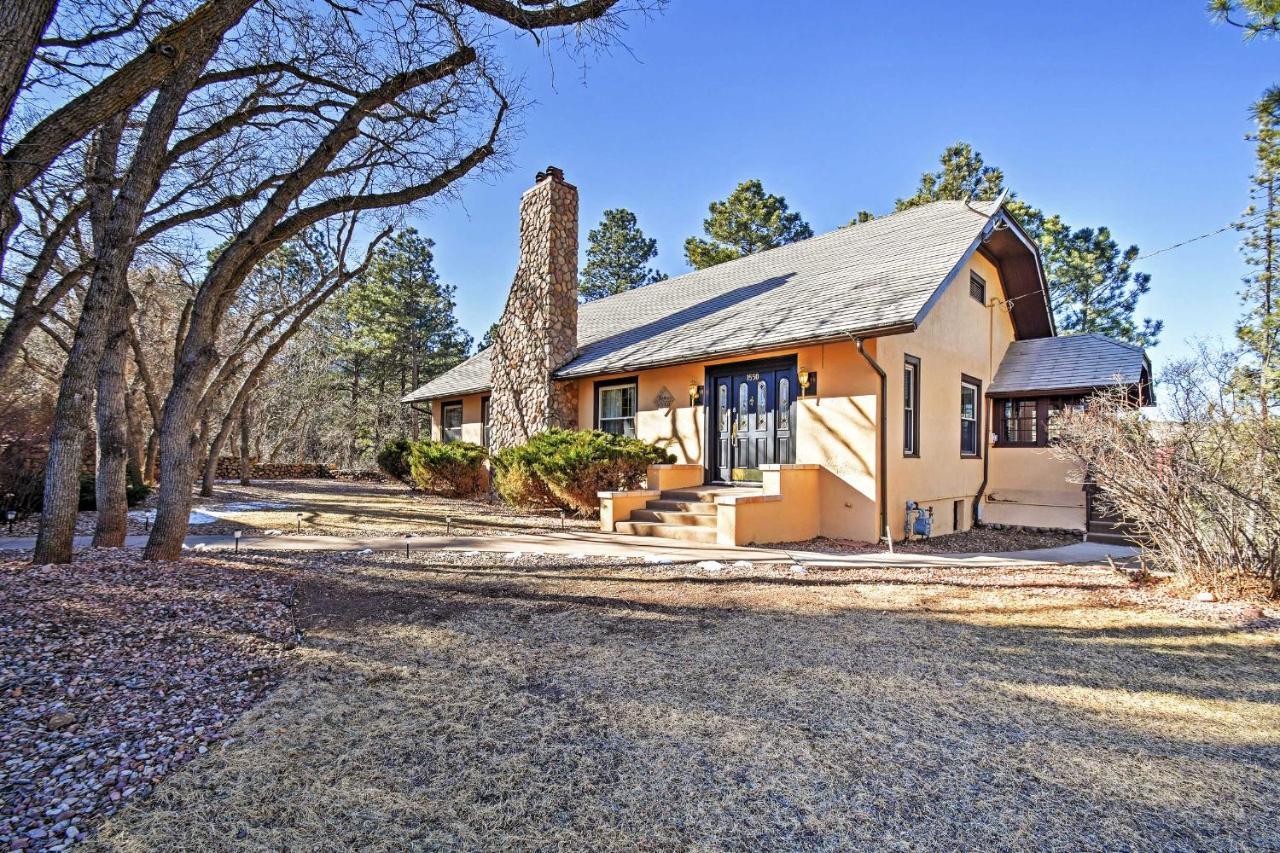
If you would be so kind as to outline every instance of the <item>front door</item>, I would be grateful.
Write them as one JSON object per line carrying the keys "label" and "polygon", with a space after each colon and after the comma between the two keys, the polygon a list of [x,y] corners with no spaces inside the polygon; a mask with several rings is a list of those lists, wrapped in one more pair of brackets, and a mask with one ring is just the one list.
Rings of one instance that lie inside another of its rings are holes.
{"label": "front door", "polygon": [[764,362],[725,366],[713,372],[713,414],[710,425],[715,436],[709,444],[713,451],[712,476],[718,482],[759,482],[762,478],[761,465],[795,462],[794,426],[795,416],[796,367],[794,360],[784,362]]}

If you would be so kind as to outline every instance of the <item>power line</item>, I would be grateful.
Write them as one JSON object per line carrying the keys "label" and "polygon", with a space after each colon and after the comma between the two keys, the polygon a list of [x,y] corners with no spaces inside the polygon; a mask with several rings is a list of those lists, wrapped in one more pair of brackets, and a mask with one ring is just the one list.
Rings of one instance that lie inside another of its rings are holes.
{"label": "power line", "polygon": [[1230,230],[1235,230],[1268,216],[1268,212],[1264,211],[1252,215],[1239,221],[1230,223],[1215,230],[1182,241],[1149,253],[1139,256],[1134,260],[1141,260],[1148,259],[1201,240],[1209,238]]}

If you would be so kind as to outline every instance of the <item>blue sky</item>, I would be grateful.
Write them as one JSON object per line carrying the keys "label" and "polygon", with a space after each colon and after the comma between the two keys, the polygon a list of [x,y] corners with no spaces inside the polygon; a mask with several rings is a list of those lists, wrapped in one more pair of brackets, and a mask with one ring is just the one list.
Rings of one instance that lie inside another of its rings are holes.
{"label": "blue sky", "polygon": [[[707,205],[747,178],[759,177],[769,191],[783,195],[821,233],[846,223],[859,208],[886,213],[951,142],[966,139],[1003,170],[1019,196],[1077,226],[1109,224],[1118,240],[1152,251],[1228,224],[1245,208],[1252,161],[1247,108],[1266,86],[1280,81],[1280,43],[1243,42],[1237,29],[1209,22],[1201,0],[1050,3],[749,2],[742,0],[673,0],[666,12],[649,20],[632,19],[623,48],[593,59],[584,72],[563,56],[549,56],[524,38],[509,49],[510,68],[524,75],[529,108],[511,170],[496,179],[466,186],[463,203],[431,210],[413,223],[436,241],[437,269],[457,287],[459,319],[478,338],[498,316],[515,267],[518,247],[518,197],[541,167],[558,164],[580,191],[582,236],[608,207],[628,207],[659,245],[658,267],[672,276],[685,271],[682,241],[700,232]],[[1141,262],[1154,281],[1140,312],[1166,321],[1161,345],[1151,352],[1157,366],[1186,353],[1188,338],[1232,334],[1243,267],[1236,233],[1226,233]]]}

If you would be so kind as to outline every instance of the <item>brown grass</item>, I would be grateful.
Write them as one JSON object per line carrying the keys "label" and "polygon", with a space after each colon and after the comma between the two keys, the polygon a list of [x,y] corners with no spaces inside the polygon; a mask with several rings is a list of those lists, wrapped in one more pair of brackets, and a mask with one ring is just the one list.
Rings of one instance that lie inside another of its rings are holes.
{"label": "brown grass", "polygon": [[[256,510],[232,514],[217,522],[190,527],[193,534],[229,533],[239,529],[251,536],[274,528],[292,534],[297,528],[296,513],[302,512],[302,533],[357,537],[411,533],[415,535],[444,535],[452,517],[452,532],[475,536],[513,532],[531,532],[560,528],[559,513],[518,511],[498,501],[445,498],[412,491],[402,483],[356,482],[330,480],[263,481],[247,487],[228,483],[217,483],[214,497],[197,499],[197,506],[254,501],[266,501],[290,504],[290,508]],[[567,527],[598,528],[595,523],[571,519],[564,521]]]}
{"label": "brown grass", "polygon": [[[298,663],[275,693],[239,722],[232,743],[203,757],[107,825],[98,842],[112,849],[812,849],[1275,849],[1280,843],[1280,635],[1201,621],[1144,605],[1115,573],[1096,569],[840,571],[793,578],[762,568],[753,579],[682,576],[682,567],[476,566],[456,558],[327,556],[309,572],[300,598],[306,638]],[[291,571],[293,556],[258,557]]]}

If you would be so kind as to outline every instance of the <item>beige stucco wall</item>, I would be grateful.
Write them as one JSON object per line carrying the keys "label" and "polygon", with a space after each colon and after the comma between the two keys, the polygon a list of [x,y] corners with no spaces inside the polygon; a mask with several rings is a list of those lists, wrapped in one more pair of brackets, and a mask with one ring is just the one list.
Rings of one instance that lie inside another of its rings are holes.
{"label": "beige stucco wall", "polygon": [[[675,455],[679,463],[704,463],[705,407],[690,405],[688,388],[691,381],[704,386],[707,368],[719,364],[796,355],[798,368],[816,372],[818,393],[797,399],[797,464],[813,463],[822,466],[817,486],[821,535],[865,541],[875,538],[875,413],[878,378],[850,341],[773,351],[581,380],[579,387],[579,425],[586,429],[594,425],[596,381],[636,377],[638,390],[637,433],[640,438],[663,446]],[[671,407],[659,407],[657,398],[664,387],[674,399]]]}
{"label": "beige stucco wall", "polygon": [[[983,458],[962,458],[960,452],[960,390],[962,373],[981,381],[984,394],[1014,334],[1010,313],[1002,308],[984,306],[969,295],[969,271],[976,271],[987,283],[987,301],[1005,296],[997,268],[984,255],[976,254],[940,297],[916,332],[880,339],[878,349],[880,363],[888,375],[888,450],[889,490],[887,520],[895,540],[902,537],[906,502],[911,499],[934,510],[934,535],[953,532],[953,502],[962,501],[960,530],[972,526],[972,503],[983,481]],[[903,455],[903,380],[906,354],[920,358],[920,442],[918,458]],[[982,401],[982,455],[990,454],[991,408],[985,397]]]}
{"label": "beige stucco wall", "polygon": [[992,448],[989,484],[982,505],[983,520],[989,523],[1036,527],[1051,527],[1084,530],[1086,525],[1085,504],[1082,473],[1074,463],[1057,457],[1047,448],[998,448]]}

